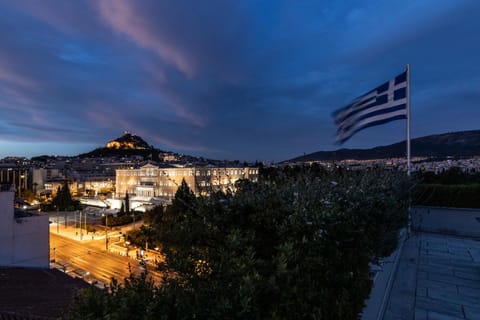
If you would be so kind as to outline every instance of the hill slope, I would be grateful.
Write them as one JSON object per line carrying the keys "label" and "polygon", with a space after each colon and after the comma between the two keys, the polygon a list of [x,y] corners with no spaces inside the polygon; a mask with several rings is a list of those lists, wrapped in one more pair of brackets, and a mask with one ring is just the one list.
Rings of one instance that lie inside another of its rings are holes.
{"label": "hill slope", "polygon": [[[450,156],[455,157],[466,157],[480,155],[480,130],[474,130],[470,131],[466,131],[434,135],[417,138],[411,140],[411,153],[412,157],[430,157],[441,158]],[[406,157],[406,141],[402,141],[391,145],[377,147],[370,149],[341,149],[334,151],[320,151],[285,161],[286,162],[319,161],[354,159],[359,160]]]}
{"label": "hill slope", "polygon": [[83,158],[90,157],[103,157],[128,156],[139,155],[145,157],[151,157],[158,158],[159,154],[166,153],[163,151],[155,148],[151,146],[140,137],[134,134],[128,133],[130,132],[125,132],[121,137],[117,138],[106,143],[105,147],[98,148],[90,152],[79,155],[79,157]]}

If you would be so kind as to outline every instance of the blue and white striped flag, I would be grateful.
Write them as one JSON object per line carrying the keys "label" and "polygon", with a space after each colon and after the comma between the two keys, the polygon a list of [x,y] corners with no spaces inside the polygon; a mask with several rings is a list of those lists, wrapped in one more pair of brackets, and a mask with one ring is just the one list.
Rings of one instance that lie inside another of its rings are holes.
{"label": "blue and white striped flag", "polygon": [[341,145],[360,130],[392,121],[407,118],[407,70],[391,80],[357,98],[350,104],[336,111],[332,115],[338,128],[336,142]]}

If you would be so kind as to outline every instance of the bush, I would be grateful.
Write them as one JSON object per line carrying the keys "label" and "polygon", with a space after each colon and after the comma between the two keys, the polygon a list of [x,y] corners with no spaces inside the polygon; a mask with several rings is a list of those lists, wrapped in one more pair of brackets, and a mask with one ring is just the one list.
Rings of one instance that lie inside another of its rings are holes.
{"label": "bush", "polygon": [[[133,223],[134,219],[131,215],[113,216],[115,215],[110,214],[109,216],[108,214],[108,227],[120,226],[123,225]],[[135,221],[138,221],[142,219],[142,218],[141,214],[135,213]],[[101,221],[101,225],[105,226],[106,217],[102,215]]]}
{"label": "bush", "polygon": [[[78,302],[75,310],[90,314],[89,309],[101,312],[101,318],[120,319],[132,318],[141,319],[284,319],[357,319],[372,286],[369,264],[391,253],[397,245],[399,229],[405,226],[410,183],[404,174],[380,171],[354,172],[343,171],[329,172],[313,167],[297,167],[284,169],[269,169],[268,176],[257,183],[238,181],[235,194],[216,193],[207,198],[193,198],[186,187],[176,194],[174,201],[149,230],[142,231],[143,236],[150,232],[165,245],[161,248],[166,257],[165,270],[176,276],[164,279],[161,287],[147,289],[142,281],[127,281],[124,289],[115,289],[100,309],[97,302],[103,300],[86,298]],[[143,313],[138,315],[136,301],[141,301]]]}
{"label": "bush", "polygon": [[466,208],[480,208],[480,184],[458,185],[427,184],[426,184],[421,184],[416,189],[413,198],[414,204],[418,205],[435,206]]}

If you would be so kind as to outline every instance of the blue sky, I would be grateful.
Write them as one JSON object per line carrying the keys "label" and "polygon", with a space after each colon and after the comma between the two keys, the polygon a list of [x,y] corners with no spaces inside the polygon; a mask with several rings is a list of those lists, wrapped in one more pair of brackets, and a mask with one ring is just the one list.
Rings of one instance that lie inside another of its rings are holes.
{"label": "blue sky", "polygon": [[[136,1],[118,0],[38,1],[0,0],[0,156],[75,155],[98,147],[128,131],[141,136],[149,143],[160,149],[217,159],[279,161],[316,151],[337,149],[332,112],[385,81],[404,71],[407,62],[411,65],[411,137],[456,131],[480,129],[480,40],[479,0],[398,0],[380,1],[336,0],[327,1],[171,0]],[[405,139],[405,121],[397,121],[359,132],[340,147],[365,148],[394,143]]]}

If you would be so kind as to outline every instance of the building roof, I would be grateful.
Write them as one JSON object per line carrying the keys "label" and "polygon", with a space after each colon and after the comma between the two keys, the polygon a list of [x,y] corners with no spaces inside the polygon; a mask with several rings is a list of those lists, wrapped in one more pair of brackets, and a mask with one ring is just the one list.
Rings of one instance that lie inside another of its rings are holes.
{"label": "building roof", "polygon": [[75,279],[67,275],[56,269],[11,268],[0,267],[0,319],[40,319],[44,320],[49,319],[58,319],[67,311],[73,299],[75,292],[79,289],[88,287],[89,284],[79,279]]}

